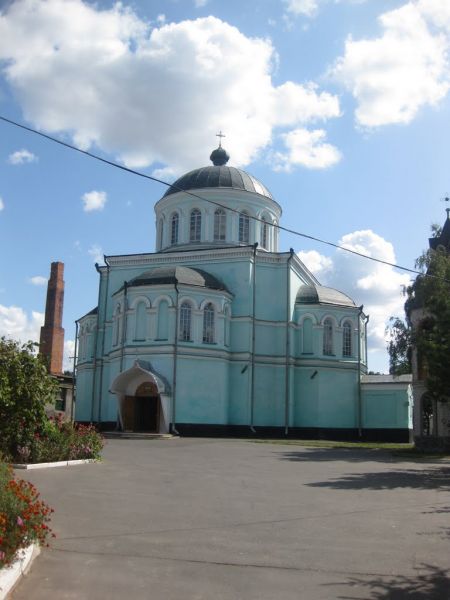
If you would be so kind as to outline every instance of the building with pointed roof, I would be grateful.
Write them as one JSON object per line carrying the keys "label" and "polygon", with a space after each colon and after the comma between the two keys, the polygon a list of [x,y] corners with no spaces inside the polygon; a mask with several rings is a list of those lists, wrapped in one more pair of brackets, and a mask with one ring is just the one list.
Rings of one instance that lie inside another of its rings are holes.
{"label": "building with pointed roof", "polygon": [[[426,449],[450,449],[450,403],[440,401],[429,392],[427,385],[427,371],[426,362],[419,354],[417,347],[413,343],[412,348],[411,362],[413,385],[414,407],[414,437],[416,446]],[[450,208],[446,208],[447,216],[439,235],[428,239],[430,251],[440,251],[450,256]],[[413,331],[417,332],[427,314],[423,307],[423,303],[420,298],[411,304],[407,315]],[[447,362],[450,366],[450,358]]]}
{"label": "building with pointed roof", "polygon": [[293,251],[279,252],[278,230],[282,209],[265,186],[247,172],[228,165],[229,155],[220,145],[211,155],[212,165],[193,170],[176,180],[156,204],[156,248],[155,253],[105,256],[105,266],[99,266],[99,305],[78,321],[78,346],[76,420],[95,422],[102,427],[132,431],[177,432],[183,434],[263,433],[351,438],[361,436],[390,439],[409,439],[410,406],[396,390],[386,392],[384,409],[372,392],[365,398],[361,378],[367,371],[366,330],[367,316],[353,300],[340,291],[322,286]]}

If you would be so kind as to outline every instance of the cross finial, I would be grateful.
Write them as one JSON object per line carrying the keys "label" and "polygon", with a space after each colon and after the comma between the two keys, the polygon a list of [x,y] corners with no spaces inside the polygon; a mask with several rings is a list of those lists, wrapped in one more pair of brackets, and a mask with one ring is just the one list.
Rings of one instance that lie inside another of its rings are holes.
{"label": "cross finial", "polygon": [[[450,219],[450,206],[448,206],[446,207],[447,219]],[[445,201],[443,202],[450,203],[450,197],[447,196],[441,200]]]}
{"label": "cross finial", "polygon": [[216,134],[216,137],[219,137],[219,147],[221,147],[221,138],[226,137],[225,134],[223,134],[221,130],[220,130],[218,134]]}

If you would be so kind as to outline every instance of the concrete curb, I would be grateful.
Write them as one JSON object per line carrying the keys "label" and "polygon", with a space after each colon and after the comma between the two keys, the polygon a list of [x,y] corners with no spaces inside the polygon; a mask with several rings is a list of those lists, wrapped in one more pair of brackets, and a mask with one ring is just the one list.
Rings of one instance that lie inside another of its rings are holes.
{"label": "concrete curb", "polygon": [[28,464],[12,464],[11,466],[15,469],[22,469],[29,470],[45,468],[63,467],[68,466],[73,466],[91,463],[98,462],[97,459],[80,459],[78,460],[73,460],[53,462],[42,463]]}
{"label": "concrete curb", "polygon": [[40,548],[37,544],[33,544],[19,552],[19,556],[11,565],[0,570],[0,600],[6,600],[22,576],[26,574],[30,568],[33,561],[38,555],[40,552]]}

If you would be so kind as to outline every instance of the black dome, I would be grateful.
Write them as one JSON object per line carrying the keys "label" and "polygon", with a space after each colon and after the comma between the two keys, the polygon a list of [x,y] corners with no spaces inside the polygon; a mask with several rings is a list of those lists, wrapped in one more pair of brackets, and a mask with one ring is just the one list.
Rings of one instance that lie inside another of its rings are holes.
{"label": "black dome", "polygon": [[308,285],[304,284],[299,288],[296,299],[296,303],[301,304],[326,304],[342,306],[354,307],[356,306],[353,300],[345,294],[333,288],[317,285]]}
{"label": "black dome", "polygon": [[216,166],[221,166],[225,165],[228,161],[230,157],[229,156],[225,149],[220,146],[212,152],[210,156],[210,160],[214,163],[212,164]]}
{"label": "black dome", "polygon": [[182,191],[206,188],[227,188],[236,189],[259,194],[274,200],[268,189],[257,179],[244,171],[234,167],[222,166],[207,166],[189,172],[179,178],[166,192],[163,197]]}

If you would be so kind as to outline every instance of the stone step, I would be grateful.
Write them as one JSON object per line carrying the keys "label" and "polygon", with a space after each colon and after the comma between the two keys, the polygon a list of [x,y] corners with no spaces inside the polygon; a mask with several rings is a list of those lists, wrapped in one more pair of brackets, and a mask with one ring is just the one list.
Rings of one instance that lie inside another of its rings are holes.
{"label": "stone step", "polygon": [[136,432],[129,432],[109,431],[102,434],[106,439],[168,439],[172,439],[174,436],[168,433],[158,433]]}

